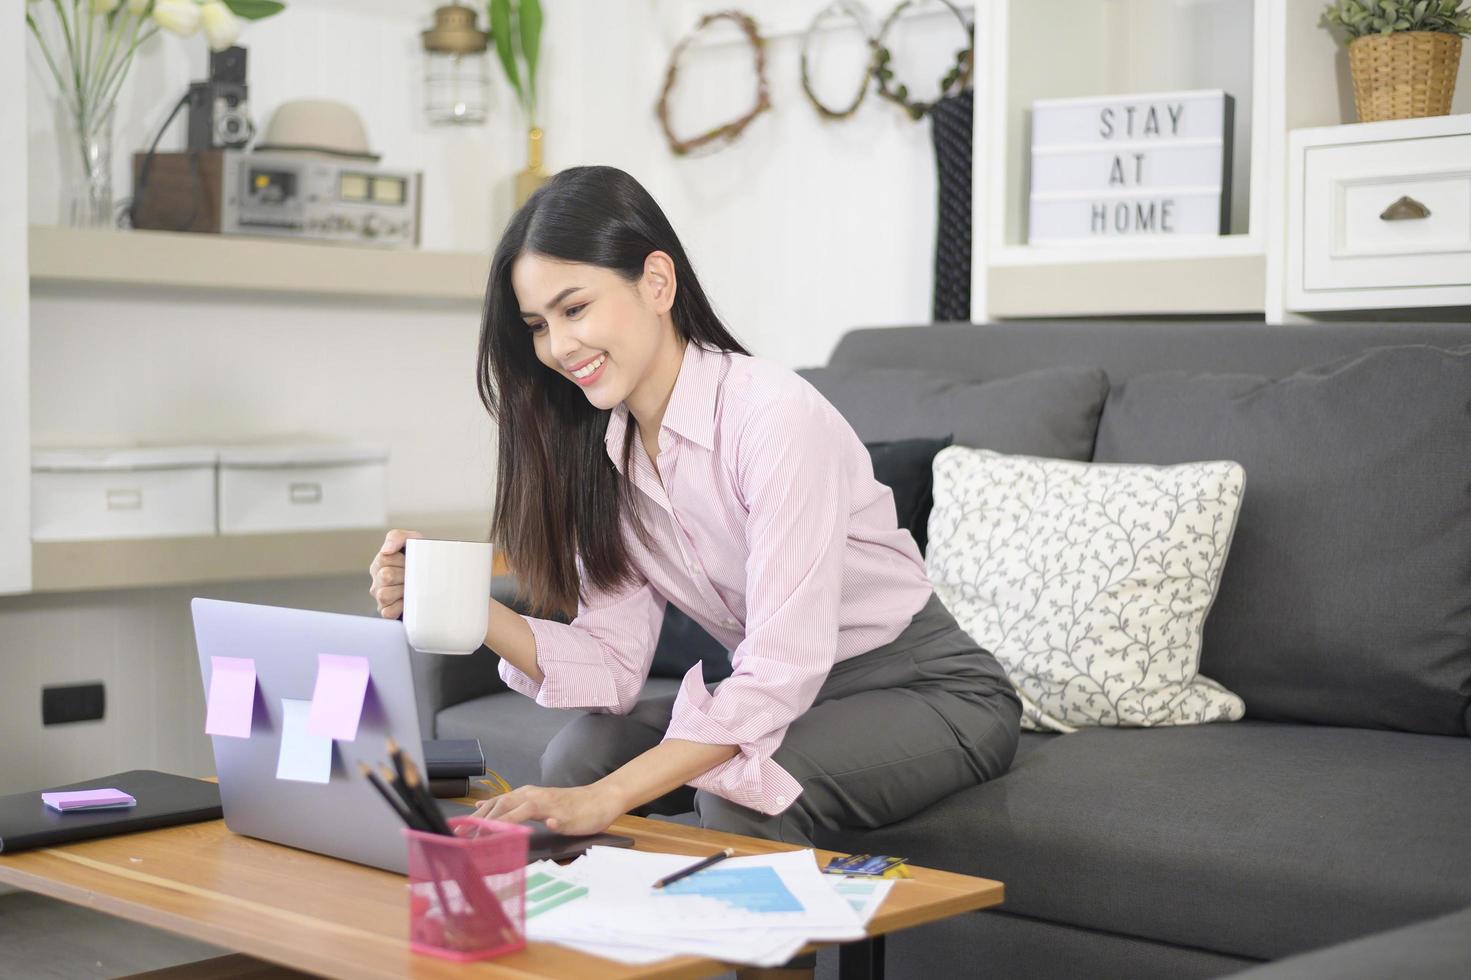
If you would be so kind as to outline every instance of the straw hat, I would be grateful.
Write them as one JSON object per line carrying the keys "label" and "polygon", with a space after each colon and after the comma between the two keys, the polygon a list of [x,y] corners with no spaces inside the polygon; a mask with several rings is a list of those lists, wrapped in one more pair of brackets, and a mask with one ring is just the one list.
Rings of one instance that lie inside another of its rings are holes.
{"label": "straw hat", "polygon": [[369,150],[366,130],[358,113],[350,106],[341,102],[323,99],[300,99],[285,102],[278,106],[273,114],[262,139],[253,149],[262,152],[291,153],[335,159],[350,159],[376,162],[381,156]]}

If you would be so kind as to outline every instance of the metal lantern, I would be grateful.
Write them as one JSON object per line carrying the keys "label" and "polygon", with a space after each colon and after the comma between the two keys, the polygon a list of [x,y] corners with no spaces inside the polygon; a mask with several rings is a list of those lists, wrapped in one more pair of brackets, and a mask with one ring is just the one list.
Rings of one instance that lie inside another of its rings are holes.
{"label": "metal lantern", "polygon": [[430,123],[447,125],[481,123],[488,117],[489,74],[487,59],[487,34],[477,28],[475,9],[456,3],[436,8],[434,15],[434,26],[421,34],[425,55],[425,111]]}

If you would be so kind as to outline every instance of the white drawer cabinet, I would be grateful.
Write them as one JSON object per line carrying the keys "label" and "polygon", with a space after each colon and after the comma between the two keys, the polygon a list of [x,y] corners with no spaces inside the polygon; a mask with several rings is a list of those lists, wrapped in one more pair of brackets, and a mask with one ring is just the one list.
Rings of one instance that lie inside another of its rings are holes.
{"label": "white drawer cabinet", "polygon": [[1291,135],[1291,183],[1289,189],[1288,308],[1302,311],[1355,308],[1428,307],[1471,304],[1471,114],[1294,131]]}

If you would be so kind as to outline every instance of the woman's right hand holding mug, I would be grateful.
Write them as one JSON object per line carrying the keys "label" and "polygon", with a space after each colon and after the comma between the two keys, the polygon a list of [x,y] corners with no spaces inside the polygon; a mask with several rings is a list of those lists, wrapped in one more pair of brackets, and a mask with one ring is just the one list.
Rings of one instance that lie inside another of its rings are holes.
{"label": "woman's right hand holding mug", "polygon": [[411,538],[424,538],[419,532],[397,529],[388,531],[383,545],[369,567],[371,582],[369,591],[377,603],[379,614],[384,619],[398,619],[402,615],[405,577],[405,542]]}

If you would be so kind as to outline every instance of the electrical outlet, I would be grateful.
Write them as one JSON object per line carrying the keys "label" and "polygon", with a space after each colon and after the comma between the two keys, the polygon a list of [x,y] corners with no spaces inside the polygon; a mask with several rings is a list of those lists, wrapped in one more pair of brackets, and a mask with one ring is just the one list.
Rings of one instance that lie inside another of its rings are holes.
{"label": "electrical outlet", "polygon": [[105,710],[105,689],[101,682],[83,684],[47,686],[42,689],[42,725],[46,726],[103,719]]}

